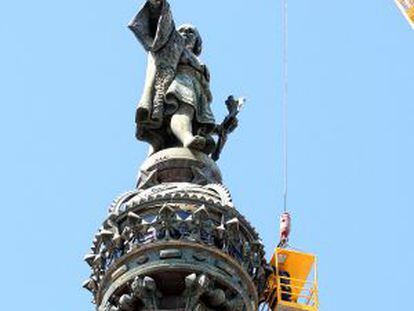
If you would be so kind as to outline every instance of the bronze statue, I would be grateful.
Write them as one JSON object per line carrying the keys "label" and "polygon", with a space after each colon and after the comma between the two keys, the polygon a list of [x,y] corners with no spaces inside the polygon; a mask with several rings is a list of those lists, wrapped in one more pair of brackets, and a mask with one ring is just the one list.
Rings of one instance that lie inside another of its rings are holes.
{"label": "bronze statue", "polygon": [[[156,152],[167,148],[180,146],[200,151],[209,154],[213,153],[217,160],[223,147],[223,143],[216,144],[211,135],[217,135],[222,138],[220,142],[225,142],[223,135],[228,135],[227,127],[233,130],[237,123],[236,112],[231,119],[227,118],[227,126],[216,124],[210,105],[212,101],[212,96],[209,85],[210,75],[207,66],[200,61],[199,57],[202,51],[202,39],[196,27],[188,24],[183,25],[176,29],[168,1],[164,0],[147,0],[136,16],[132,20],[129,26],[148,54],[147,74],[143,94],[137,108],[136,117],[137,128],[136,137],[140,140],[148,142],[152,147],[152,152]],[[238,103],[232,98],[228,98],[234,102]]]}
{"label": "bronze statue", "polygon": [[138,105],[136,116],[138,139],[151,143],[152,152],[140,167],[136,189],[122,194],[110,206],[109,215],[95,236],[91,249],[85,260],[91,268],[91,275],[83,286],[93,294],[96,311],[184,310],[188,311],[227,310],[256,311],[266,284],[268,271],[264,251],[259,235],[243,215],[239,213],[234,204],[229,190],[224,186],[222,175],[217,163],[228,136],[238,125],[237,116],[244,101],[230,96],[225,103],[229,113],[221,124],[216,124],[210,105],[212,100],[209,84],[210,77],[207,68],[198,58],[202,50],[202,40],[195,26],[185,25],[176,29],[167,0],[147,0],[129,26],[149,54],[147,74],[143,95]]}

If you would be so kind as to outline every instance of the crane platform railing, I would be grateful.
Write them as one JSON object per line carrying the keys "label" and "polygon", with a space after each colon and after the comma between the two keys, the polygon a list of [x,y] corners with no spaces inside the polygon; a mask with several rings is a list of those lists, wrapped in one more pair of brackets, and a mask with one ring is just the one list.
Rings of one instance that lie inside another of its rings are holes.
{"label": "crane platform railing", "polygon": [[[277,302],[280,302],[279,305],[289,306],[295,310],[318,310],[318,291],[317,284],[313,282],[300,280],[298,279],[273,275],[273,282],[277,286],[272,288],[274,289],[268,297],[268,305],[273,306],[277,305]],[[278,310],[277,308],[272,310]]]}

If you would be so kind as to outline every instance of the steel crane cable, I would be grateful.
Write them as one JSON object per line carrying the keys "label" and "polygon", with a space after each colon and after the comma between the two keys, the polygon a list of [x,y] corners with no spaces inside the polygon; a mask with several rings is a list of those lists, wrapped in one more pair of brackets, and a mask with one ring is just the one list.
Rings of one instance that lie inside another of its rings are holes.
{"label": "steel crane cable", "polygon": [[282,26],[281,24],[282,34],[282,146],[282,163],[283,185],[283,208],[284,212],[288,212],[288,0],[282,0]]}
{"label": "steel crane cable", "polygon": [[282,44],[282,84],[281,82],[282,90],[281,106],[282,124],[282,163],[283,185],[283,212],[280,217],[279,221],[280,229],[280,241],[278,247],[281,248],[287,248],[288,246],[289,237],[291,230],[291,216],[288,210],[288,0],[282,0],[281,4],[282,20],[281,30]]}

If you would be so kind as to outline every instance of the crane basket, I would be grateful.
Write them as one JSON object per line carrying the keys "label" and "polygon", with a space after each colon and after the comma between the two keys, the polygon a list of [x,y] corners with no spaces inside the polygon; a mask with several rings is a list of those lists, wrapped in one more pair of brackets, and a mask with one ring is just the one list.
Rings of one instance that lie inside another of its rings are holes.
{"label": "crane basket", "polygon": [[282,248],[277,248],[274,253],[270,263],[274,271],[269,278],[266,293],[266,298],[267,304],[272,311],[319,311],[317,275],[317,264],[315,255]]}

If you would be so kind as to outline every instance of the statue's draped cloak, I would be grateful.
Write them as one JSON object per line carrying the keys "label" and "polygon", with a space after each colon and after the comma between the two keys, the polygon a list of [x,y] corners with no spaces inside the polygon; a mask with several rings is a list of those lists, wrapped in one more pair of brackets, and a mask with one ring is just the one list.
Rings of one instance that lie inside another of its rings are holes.
{"label": "statue's draped cloak", "polygon": [[129,26],[145,50],[149,52],[146,79],[143,94],[139,102],[136,115],[137,123],[137,138],[153,143],[152,140],[159,138],[165,117],[174,114],[182,103],[190,105],[195,109],[194,125],[196,130],[207,134],[212,131],[215,125],[215,121],[210,105],[212,98],[209,85],[209,75],[206,66],[201,63],[194,53],[185,47],[184,39],[176,29],[168,2],[166,0],[161,10],[155,11],[147,1]]}

